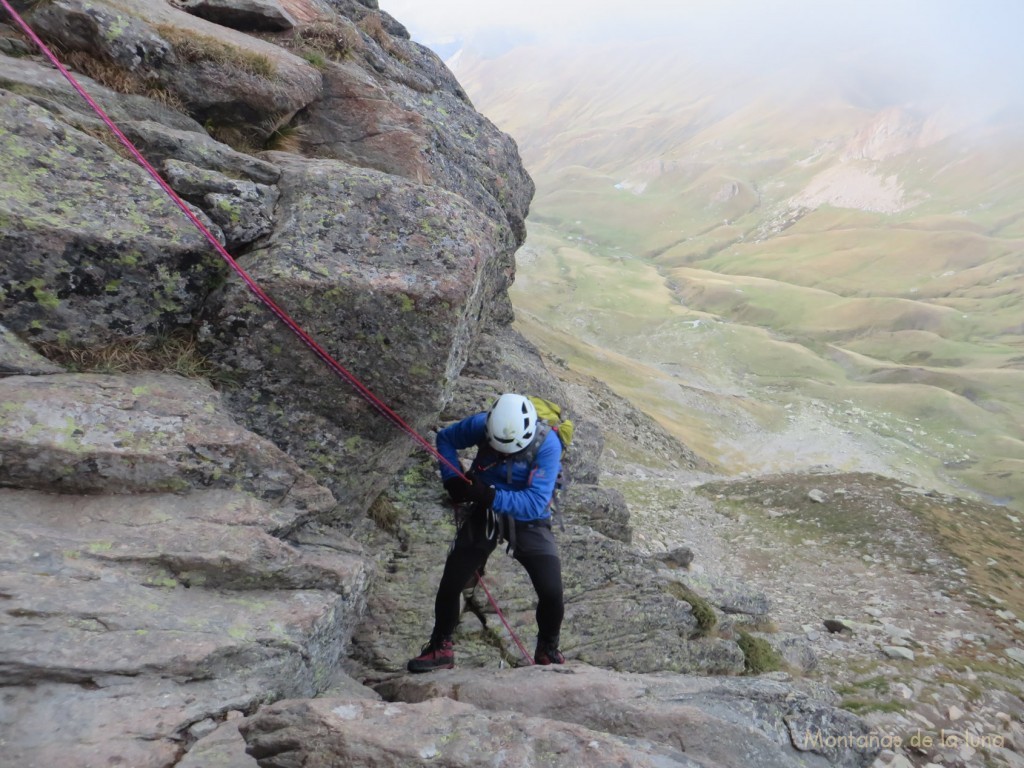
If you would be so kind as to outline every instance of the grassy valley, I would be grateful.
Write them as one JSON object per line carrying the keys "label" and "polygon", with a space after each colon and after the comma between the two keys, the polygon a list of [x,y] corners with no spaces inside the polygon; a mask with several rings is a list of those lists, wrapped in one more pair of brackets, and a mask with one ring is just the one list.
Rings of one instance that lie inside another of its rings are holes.
{"label": "grassy valley", "polygon": [[702,456],[728,474],[774,472],[826,466],[839,470],[878,472],[917,484],[1024,508],[1024,213],[1024,146],[1013,126],[923,105],[889,103],[823,80],[751,77],[689,64],[678,53],[604,51],[592,56],[519,50],[493,61],[461,62],[456,72],[480,109],[516,138],[538,188],[514,296],[521,328],[550,349],[627,396]]}

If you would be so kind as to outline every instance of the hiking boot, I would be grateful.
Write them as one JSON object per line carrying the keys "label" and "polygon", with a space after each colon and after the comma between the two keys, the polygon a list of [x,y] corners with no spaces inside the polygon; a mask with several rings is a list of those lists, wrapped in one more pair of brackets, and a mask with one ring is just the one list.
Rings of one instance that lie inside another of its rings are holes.
{"label": "hiking boot", "polygon": [[448,638],[436,639],[432,638],[422,649],[419,656],[409,661],[407,665],[408,671],[414,673],[428,672],[437,669],[454,669],[454,652],[452,640]]}
{"label": "hiking boot", "polygon": [[538,641],[534,657],[534,662],[538,665],[564,664],[565,660],[564,656],[557,647],[557,643]]}

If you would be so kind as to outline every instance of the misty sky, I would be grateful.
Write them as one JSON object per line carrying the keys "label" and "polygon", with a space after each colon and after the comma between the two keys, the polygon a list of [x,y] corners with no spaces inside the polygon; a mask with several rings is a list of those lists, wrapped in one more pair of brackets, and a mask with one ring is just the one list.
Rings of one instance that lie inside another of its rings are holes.
{"label": "misty sky", "polygon": [[686,55],[716,59],[736,65],[762,68],[795,62],[807,66],[850,65],[854,60],[917,83],[933,92],[949,91],[967,97],[976,91],[1001,102],[1024,104],[1024,0],[686,0],[625,3],[605,0],[463,0],[380,0],[380,6],[406,25],[415,40],[432,47],[485,35],[493,40],[499,30],[512,39],[564,45],[600,40],[658,37],[668,34],[678,38]]}

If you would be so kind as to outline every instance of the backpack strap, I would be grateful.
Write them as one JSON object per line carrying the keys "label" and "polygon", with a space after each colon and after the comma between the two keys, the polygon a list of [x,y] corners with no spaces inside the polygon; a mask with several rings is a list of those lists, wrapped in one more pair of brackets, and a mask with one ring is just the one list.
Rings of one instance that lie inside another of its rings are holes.
{"label": "backpack strap", "polygon": [[547,436],[551,430],[551,426],[545,421],[539,421],[535,435],[529,446],[521,451],[511,455],[506,460],[506,482],[511,484],[512,478],[512,469],[514,464],[522,461],[532,466],[536,460],[537,455]]}

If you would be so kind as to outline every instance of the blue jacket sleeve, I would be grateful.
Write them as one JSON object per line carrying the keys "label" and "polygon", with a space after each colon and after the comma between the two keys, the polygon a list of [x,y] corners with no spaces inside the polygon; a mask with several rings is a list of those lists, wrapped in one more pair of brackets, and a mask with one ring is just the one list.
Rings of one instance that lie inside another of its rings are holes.
{"label": "blue jacket sleeve", "polygon": [[[461,467],[457,451],[478,445],[486,439],[486,412],[481,412],[452,424],[438,432],[436,439],[436,446],[440,454],[449,462],[456,467]],[[456,473],[444,462],[439,462],[441,476],[443,481],[453,477],[457,477]]]}
{"label": "blue jacket sleeve", "polygon": [[525,521],[543,519],[550,516],[549,506],[553,495],[560,470],[562,449],[560,439],[555,431],[551,429],[537,454],[534,464],[531,468],[525,487],[513,489],[503,489],[498,485],[492,507],[497,512],[510,515],[515,519]]}

